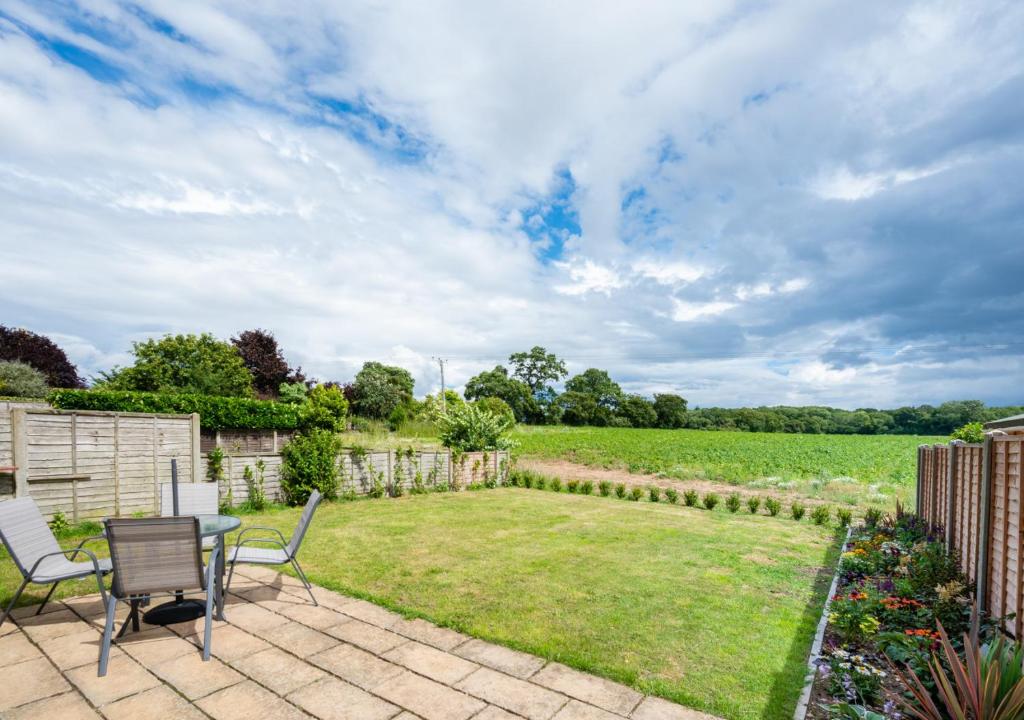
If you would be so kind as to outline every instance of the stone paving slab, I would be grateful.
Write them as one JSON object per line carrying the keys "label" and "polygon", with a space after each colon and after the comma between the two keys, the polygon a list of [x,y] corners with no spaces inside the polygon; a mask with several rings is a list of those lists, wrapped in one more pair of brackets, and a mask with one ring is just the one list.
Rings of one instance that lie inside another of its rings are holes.
{"label": "stone paving slab", "polygon": [[[210,662],[201,660],[204,619],[162,628],[144,624],[140,632],[128,631],[112,648],[107,677],[95,675],[105,611],[97,594],[49,604],[39,616],[36,607],[19,608],[0,630],[0,717],[9,720],[50,717],[65,720],[139,720],[177,718],[184,720],[611,720],[715,720],[710,716],[640,693],[631,688],[416,619],[408,619],[377,605],[315,586],[313,592],[320,605],[313,606],[301,582],[264,566],[238,567],[225,606],[226,621],[214,622]],[[124,620],[126,607],[118,609],[117,618]]]}

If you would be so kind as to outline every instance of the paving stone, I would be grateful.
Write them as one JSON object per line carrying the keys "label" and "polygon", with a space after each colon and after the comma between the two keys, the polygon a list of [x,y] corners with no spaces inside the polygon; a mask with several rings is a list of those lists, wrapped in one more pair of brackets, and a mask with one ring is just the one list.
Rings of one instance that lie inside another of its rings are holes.
{"label": "paving stone", "polygon": [[156,627],[137,633],[129,632],[116,642],[116,646],[147,667],[151,667],[183,655],[197,652],[196,645],[181,638],[166,628]]}
{"label": "paving stone", "polygon": [[97,677],[98,666],[90,664],[66,672],[65,676],[94,706],[100,706],[160,685],[160,680],[124,654],[110,658],[107,675],[103,677]]}
{"label": "paving stone", "polygon": [[298,598],[290,594],[285,592],[279,588],[266,585],[259,585],[252,587],[238,590],[236,593],[233,587],[232,592],[250,602],[259,603],[266,601],[277,600],[298,602]]}
{"label": "paving stone", "polygon": [[402,618],[391,627],[391,631],[445,651],[450,651],[471,639],[467,636],[450,629],[437,626],[420,618],[409,620]]}
{"label": "paving stone", "polygon": [[397,716],[392,720],[422,720],[422,719],[406,711],[403,711]]}
{"label": "paving stone", "polygon": [[308,657],[308,661],[364,689],[370,690],[403,673],[403,669],[399,666],[395,665],[351,645],[343,643],[324,652]]}
{"label": "paving stone", "polygon": [[521,720],[521,717],[508,712],[494,705],[488,705],[482,712],[472,718],[472,720]]}
{"label": "paving stone", "polygon": [[[35,604],[18,607],[12,610],[9,617],[16,620],[25,619],[34,616],[39,611],[40,605],[37,603]],[[43,615],[63,609],[61,602],[48,602],[39,615]]]}
{"label": "paving stone", "polygon": [[484,708],[486,703],[449,687],[407,671],[399,676],[382,684],[374,690],[376,694],[406,709],[427,720],[466,720]]}
{"label": "paving stone", "polygon": [[293,620],[318,630],[324,630],[353,620],[348,616],[326,607],[320,606],[313,606],[309,604],[299,604],[295,605],[280,603],[285,606],[276,610]]}
{"label": "paving stone", "polygon": [[38,643],[48,639],[77,632],[85,629],[79,616],[66,607],[53,612],[21,619],[17,622],[26,634],[34,641]]}
{"label": "paving stone", "polygon": [[592,675],[580,672],[558,663],[550,663],[530,678],[532,682],[609,711],[624,716],[628,715],[639,703],[643,697],[640,693],[626,686]]}
{"label": "paving stone", "polygon": [[[268,649],[271,645],[263,640],[239,628],[229,625],[224,625],[213,629],[211,639],[211,654],[227,662]],[[196,633],[185,638],[201,648],[204,636]]]}
{"label": "paving stone", "polygon": [[200,700],[195,704],[215,720],[252,720],[256,718],[273,718],[273,720],[307,720],[311,717],[306,713],[253,682],[247,681],[220,691]]}
{"label": "paving stone", "polygon": [[444,684],[453,685],[478,668],[476,664],[451,654],[414,641],[409,641],[384,654],[383,658]]}
{"label": "paving stone", "polygon": [[570,700],[554,717],[553,720],[621,720],[624,716],[611,713],[603,709],[574,700]]}
{"label": "paving stone", "polygon": [[339,641],[336,639],[302,624],[288,620],[286,624],[278,626],[262,633],[262,637],[269,642],[293,654],[304,658],[323,651],[337,645]]}
{"label": "paving stone", "polygon": [[[26,660],[35,659],[41,657],[40,651],[33,645],[22,632],[13,632],[0,637],[0,667],[22,662]],[[16,630],[16,627],[12,623],[11,627]]]}
{"label": "paving stone", "polygon": [[[82,623],[80,632],[48,639],[40,643],[40,648],[60,670],[67,670],[85,665],[92,665],[94,669],[98,667],[99,653],[102,637],[94,628]],[[109,655],[111,659],[123,653],[118,648],[112,647]]]}
{"label": "paving stone", "polygon": [[408,639],[360,620],[353,619],[349,622],[327,629],[327,634],[360,647],[376,654],[382,654],[404,643],[409,642]]}
{"label": "paving stone", "polygon": [[190,703],[172,690],[163,685],[133,696],[128,697],[103,707],[102,711],[107,720],[138,720],[142,718],[159,718],[169,720],[205,720],[203,713]]}
{"label": "paving stone", "polygon": [[483,665],[522,679],[528,678],[544,666],[545,661],[541,658],[480,640],[474,639],[454,649],[455,654]]}
{"label": "paving stone", "polygon": [[38,720],[43,717],[52,720],[100,720],[100,717],[77,692],[72,691],[62,694],[47,698],[30,703],[9,711],[3,716],[7,720]]}
{"label": "paving stone", "polygon": [[533,720],[548,720],[568,702],[567,697],[544,688],[487,668],[481,668],[456,685],[456,687],[490,703]]}
{"label": "paving stone", "polygon": [[633,720],[717,720],[714,716],[675,704],[660,698],[652,697],[646,697],[629,717]]}
{"label": "paving stone", "polygon": [[324,671],[277,648],[273,648],[232,662],[233,667],[265,687],[282,696],[297,690],[314,682],[329,677]]}
{"label": "paving stone", "polygon": [[289,700],[320,720],[387,720],[400,713],[401,709],[348,683],[333,677],[326,678],[295,692],[288,696]]}
{"label": "paving stone", "polygon": [[339,609],[345,614],[381,628],[387,629],[403,618],[400,615],[363,600],[352,600]]}
{"label": "paving stone", "polygon": [[245,603],[233,607],[230,612],[226,614],[228,621],[231,625],[239,627],[252,633],[257,633],[262,630],[266,630],[289,622],[288,618],[268,610],[255,603]]}
{"label": "paving stone", "polygon": [[4,668],[0,685],[0,713],[14,707],[62,693],[72,688],[46,658],[40,657],[33,660],[29,660]]}
{"label": "paving stone", "polygon": [[195,651],[156,665],[152,669],[154,674],[177,689],[180,693],[191,700],[203,697],[244,680],[243,676],[216,658],[212,658],[208,661],[203,661],[200,651]]}

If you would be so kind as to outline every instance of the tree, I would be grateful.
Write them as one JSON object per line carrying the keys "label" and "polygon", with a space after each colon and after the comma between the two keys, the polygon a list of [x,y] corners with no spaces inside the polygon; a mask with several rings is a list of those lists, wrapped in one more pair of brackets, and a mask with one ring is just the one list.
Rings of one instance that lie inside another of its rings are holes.
{"label": "tree", "polygon": [[16,329],[0,325],[0,361],[22,362],[43,373],[49,386],[56,388],[82,388],[86,386],[79,375],[76,366],[72,364],[63,350],[47,337],[22,329]]}
{"label": "tree", "polygon": [[398,406],[411,401],[413,396],[414,380],[410,372],[398,367],[384,365],[378,362],[371,361],[365,363],[356,377],[353,389],[356,413],[365,417],[383,420],[389,418]]}
{"label": "tree", "polygon": [[47,394],[49,389],[46,382],[46,378],[42,372],[23,362],[7,361],[0,361],[0,396],[35,398],[44,398]]}
{"label": "tree", "polygon": [[552,353],[548,353],[544,347],[536,346],[529,351],[514,353],[509,357],[509,362],[513,369],[513,377],[525,383],[534,394],[545,388],[548,382],[556,382],[567,376],[567,369],[565,363]]}
{"label": "tree", "polygon": [[510,377],[508,371],[505,367],[499,365],[490,371],[485,371],[471,378],[466,384],[464,394],[467,400],[478,400],[488,397],[494,397],[503,400],[512,410],[518,422],[528,422],[534,419],[538,414],[538,407],[529,386],[523,381]]}
{"label": "tree", "polygon": [[609,408],[599,404],[594,395],[573,390],[568,390],[557,397],[557,403],[561,410],[561,421],[570,425],[583,425],[606,426],[610,424],[614,416]]}
{"label": "tree", "polygon": [[621,418],[627,420],[630,426],[636,428],[642,428],[655,427],[658,422],[658,416],[652,402],[640,395],[628,395],[623,397],[618,406],[617,415]]}
{"label": "tree", "polygon": [[653,407],[657,416],[657,427],[671,429],[682,428],[686,423],[687,401],[679,395],[666,393],[667,394],[655,394]]}
{"label": "tree", "polygon": [[607,371],[591,368],[572,378],[566,383],[566,390],[583,394],[592,397],[598,405],[613,410],[617,407],[622,397],[621,387],[611,379]]}
{"label": "tree", "polygon": [[444,446],[465,452],[496,449],[507,449],[513,444],[507,435],[514,423],[511,417],[495,415],[473,404],[464,404],[453,408],[439,418],[439,436]]}
{"label": "tree", "polygon": [[515,416],[511,407],[503,400],[497,397],[485,397],[473,402],[474,406],[480,409],[500,417],[507,418],[513,425],[515,422]]}
{"label": "tree", "polygon": [[116,368],[103,376],[101,383],[103,389],[187,393],[220,396],[252,397],[253,379],[237,348],[230,343],[218,340],[210,333],[198,335],[167,335],[162,338],[133,343],[134,365],[126,368]]}
{"label": "tree", "polygon": [[285,360],[276,340],[271,332],[260,329],[243,331],[231,339],[231,343],[237,348],[246,367],[252,375],[254,388],[258,394],[264,397],[277,397],[281,384],[305,381],[301,368],[291,369]]}

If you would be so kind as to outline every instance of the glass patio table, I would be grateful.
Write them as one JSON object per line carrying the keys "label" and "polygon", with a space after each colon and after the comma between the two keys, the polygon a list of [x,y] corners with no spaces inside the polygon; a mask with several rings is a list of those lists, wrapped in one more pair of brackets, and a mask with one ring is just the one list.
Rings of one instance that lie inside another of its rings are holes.
{"label": "glass patio table", "polygon": [[[214,585],[215,619],[224,620],[224,591],[223,586],[226,548],[225,535],[239,527],[241,523],[240,518],[231,515],[197,514],[199,521],[201,538],[216,537],[216,544],[219,549],[214,575]],[[205,607],[202,601],[184,599],[180,595],[174,600],[150,609],[143,617],[146,623],[156,625],[168,625],[195,619],[205,615]]]}

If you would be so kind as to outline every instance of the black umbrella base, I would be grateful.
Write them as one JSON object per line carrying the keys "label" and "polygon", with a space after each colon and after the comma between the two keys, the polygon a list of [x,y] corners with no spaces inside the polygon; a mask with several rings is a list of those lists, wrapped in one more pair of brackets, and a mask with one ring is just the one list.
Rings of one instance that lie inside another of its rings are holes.
{"label": "black umbrella base", "polygon": [[206,611],[205,602],[197,600],[185,599],[180,601],[171,601],[152,608],[143,615],[143,620],[147,623],[153,625],[168,625],[191,621],[205,616]]}

